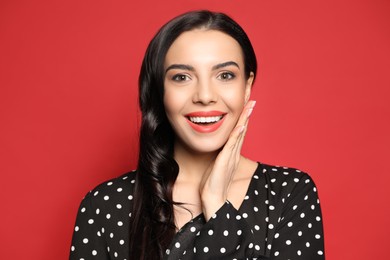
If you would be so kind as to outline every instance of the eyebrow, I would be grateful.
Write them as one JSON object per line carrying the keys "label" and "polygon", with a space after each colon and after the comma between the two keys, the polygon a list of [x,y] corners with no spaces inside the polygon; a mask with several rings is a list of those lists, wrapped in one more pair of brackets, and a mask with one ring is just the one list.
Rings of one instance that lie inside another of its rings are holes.
{"label": "eyebrow", "polygon": [[[184,64],[171,64],[165,71],[165,73],[172,69],[180,69],[184,70],[193,71],[195,70],[193,66]],[[230,66],[234,66],[238,68],[240,68],[238,64],[236,62],[232,61],[228,61],[228,62],[221,63],[213,66],[212,69],[213,70],[217,70],[226,67]]]}

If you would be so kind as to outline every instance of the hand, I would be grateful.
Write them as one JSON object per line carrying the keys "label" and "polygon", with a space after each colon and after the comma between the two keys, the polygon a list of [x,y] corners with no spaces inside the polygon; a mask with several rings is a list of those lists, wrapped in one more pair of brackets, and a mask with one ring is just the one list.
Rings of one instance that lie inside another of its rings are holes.
{"label": "hand", "polygon": [[229,137],[225,145],[204,175],[200,187],[200,192],[202,203],[202,207],[203,213],[207,221],[208,221],[215,212],[226,202],[229,188],[236,170],[237,169],[241,154],[241,150],[244,138],[247,130],[248,120],[251,113],[255,105],[256,101],[249,101],[244,108],[235,127]]}

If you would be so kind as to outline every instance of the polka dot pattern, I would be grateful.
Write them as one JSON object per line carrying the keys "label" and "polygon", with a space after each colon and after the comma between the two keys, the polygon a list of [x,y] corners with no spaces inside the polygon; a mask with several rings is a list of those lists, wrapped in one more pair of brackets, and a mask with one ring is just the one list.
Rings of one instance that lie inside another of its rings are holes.
{"label": "polka dot pattern", "polygon": [[[311,259],[325,259],[321,210],[316,187],[312,179],[307,174],[292,168],[271,166],[260,163],[254,174],[242,205],[237,210],[228,200],[207,223],[202,214],[194,218],[179,230],[170,245],[165,251],[164,259],[174,260],[181,259]],[[91,259],[103,260],[110,259],[131,260],[131,254],[129,250],[129,219],[132,215],[131,208],[134,195],[133,190],[136,172],[131,172],[100,185],[86,195],[81,204],[77,216],[70,252],[70,260]]]}

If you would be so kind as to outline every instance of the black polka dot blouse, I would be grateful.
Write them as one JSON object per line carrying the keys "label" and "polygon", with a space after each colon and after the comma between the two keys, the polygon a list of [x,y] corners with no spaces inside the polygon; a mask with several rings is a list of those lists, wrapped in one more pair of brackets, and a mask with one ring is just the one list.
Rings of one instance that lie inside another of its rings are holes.
{"label": "black polka dot blouse", "polygon": [[[292,259],[305,259],[309,260],[324,259],[324,241],[321,211],[316,187],[312,180],[307,174],[292,168],[271,166],[259,163],[258,167],[253,176],[243,202],[238,211],[227,201],[207,223],[201,214],[183,226],[177,233],[170,245],[166,250],[164,259]],[[93,259],[100,260],[113,259],[128,260],[132,259],[129,249],[129,220],[132,214],[133,189],[135,181],[135,172],[131,172],[115,179],[105,182],[88,193],[81,203],[78,213],[72,241],[70,256],[70,260],[84,260]]]}

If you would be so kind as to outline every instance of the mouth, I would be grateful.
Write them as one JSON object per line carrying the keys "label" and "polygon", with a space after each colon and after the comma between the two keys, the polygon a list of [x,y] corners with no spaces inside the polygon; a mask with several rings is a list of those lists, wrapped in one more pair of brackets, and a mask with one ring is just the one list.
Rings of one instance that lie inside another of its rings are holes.
{"label": "mouth", "polygon": [[189,116],[187,117],[192,123],[202,125],[207,125],[214,124],[218,122],[222,119],[224,115],[220,115],[220,116],[200,117],[196,116]]}
{"label": "mouth", "polygon": [[225,118],[226,113],[225,113],[218,111],[203,111],[199,112],[195,112],[185,115],[187,119],[190,126],[196,131],[202,133],[210,133],[216,131],[222,124]]}

